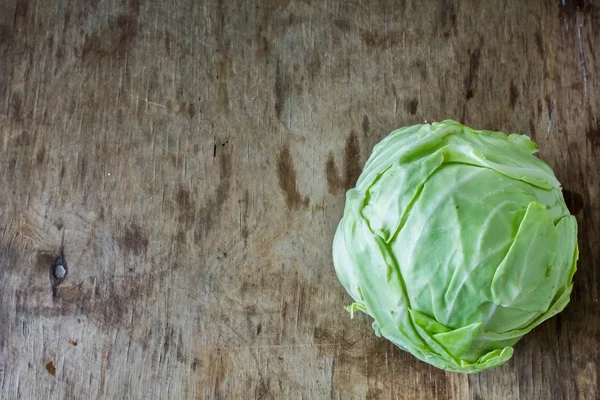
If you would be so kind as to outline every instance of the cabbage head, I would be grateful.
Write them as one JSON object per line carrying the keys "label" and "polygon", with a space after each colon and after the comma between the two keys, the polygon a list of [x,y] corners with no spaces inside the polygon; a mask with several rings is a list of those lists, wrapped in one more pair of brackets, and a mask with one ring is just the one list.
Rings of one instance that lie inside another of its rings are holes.
{"label": "cabbage head", "polygon": [[333,241],[333,260],[338,278],[355,302],[347,308],[351,314],[359,310],[373,317],[373,331],[420,359],[437,367],[458,372],[477,372],[503,364],[512,356],[514,344],[540,323],[562,311],[569,301],[578,255],[576,220],[565,205],[560,185],[549,165],[532,155],[538,148],[528,136],[473,129],[449,120],[438,123],[411,126],[396,130],[376,145],[355,187],[347,192],[344,212]]}

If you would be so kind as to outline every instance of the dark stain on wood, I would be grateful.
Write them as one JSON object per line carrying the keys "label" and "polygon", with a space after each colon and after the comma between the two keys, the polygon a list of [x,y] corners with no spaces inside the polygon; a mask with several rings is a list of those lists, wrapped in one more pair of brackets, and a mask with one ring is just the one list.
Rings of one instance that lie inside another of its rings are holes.
{"label": "dark stain on wood", "polygon": [[365,395],[365,400],[379,400],[383,396],[383,392],[382,389],[371,387],[369,387]]}
{"label": "dark stain on wood", "polygon": [[[27,147],[31,145],[32,143],[32,136],[29,131],[25,130],[22,130],[16,139],[15,144],[20,147]],[[15,102],[19,104],[17,108],[16,107],[16,111],[20,117],[21,112],[21,103],[20,96],[17,96],[19,101]]]}
{"label": "dark stain on wood", "polygon": [[344,331],[337,330],[333,327],[329,328],[327,327],[318,326],[313,329],[313,342],[318,345],[324,345],[331,344],[340,346],[340,350],[347,350],[351,348],[355,343],[349,340],[346,336]]}
{"label": "dark stain on wood", "polygon": [[300,208],[301,207],[308,207],[310,200],[308,196],[304,196],[300,193],[297,185],[296,172],[293,164],[293,160],[289,150],[286,146],[279,154],[277,160],[277,173],[279,185],[283,193],[287,207],[291,210]]}
{"label": "dark stain on wood", "polygon": [[345,18],[336,18],[334,21],[334,25],[339,29],[342,31],[348,31],[352,28],[351,27],[349,20]]}
{"label": "dark stain on wood", "polygon": [[367,135],[370,129],[370,122],[368,116],[365,114],[363,118],[362,125],[362,129],[363,135]]}
{"label": "dark stain on wood", "polygon": [[1,48],[10,43],[12,39],[12,32],[10,28],[6,25],[2,24],[0,24],[0,48]]}
{"label": "dark stain on wood", "polygon": [[[369,360],[370,365],[382,365],[378,363],[385,364],[386,354],[395,351],[394,346],[379,338],[371,338],[369,346],[365,346],[364,351],[365,355]],[[361,372],[366,375],[368,375],[370,371],[366,369],[361,370]]]}
{"label": "dark stain on wood", "polygon": [[[596,33],[600,27],[600,9],[595,9],[591,11],[592,32]],[[590,51],[590,53],[595,61],[596,61],[596,57],[595,53],[593,49],[593,44],[591,43],[594,43],[588,35],[588,40]]]}
{"label": "dark stain on wood", "polygon": [[[393,374],[414,374],[408,382],[415,382],[421,379],[431,384],[425,385],[416,385],[410,384],[402,387],[403,398],[435,399],[446,400],[452,398],[452,393],[448,389],[449,384],[446,372],[423,363],[408,353],[401,350],[385,339],[370,337],[366,339],[362,338],[351,348],[338,352],[335,358],[335,369],[333,379],[338,389],[342,385],[351,384],[352,379],[351,375],[358,375],[369,378],[378,377],[373,383],[378,382],[384,384],[382,392],[379,391],[380,386],[369,386],[367,393],[372,398],[387,398],[386,394],[393,393],[396,385],[384,385],[395,380],[397,375]],[[386,366],[383,368],[375,370],[372,366]]]}
{"label": "dark stain on wood", "polygon": [[82,155],[79,159],[78,162],[79,166],[78,171],[79,171],[78,176],[80,183],[81,187],[85,186],[86,179],[87,165],[87,161],[86,157]]}
{"label": "dark stain on wood", "polygon": [[268,32],[266,32],[271,25],[270,22],[270,16],[269,7],[262,7],[261,9],[262,17],[259,18],[258,23],[258,27],[256,31],[255,38],[253,42],[256,46],[255,52],[258,58],[261,59],[267,57],[270,51],[270,41],[269,37]]}
{"label": "dark stain on wood", "polygon": [[187,114],[192,120],[196,115],[197,111],[195,103],[190,102],[187,106]]}
{"label": "dark stain on wood", "polygon": [[544,58],[545,53],[544,49],[544,45],[542,36],[540,32],[536,32],[535,34],[535,38],[536,46],[538,53],[541,58]]}
{"label": "dark stain on wood", "polygon": [[287,27],[300,24],[302,22],[302,18],[297,16],[295,13],[291,12],[290,12],[287,20],[285,24],[286,28]]}
{"label": "dark stain on wood", "polygon": [[175,343],[174,342],[175,331],[173,327],[169,325],[168,321],[165,326],[165,332],[163,335],[163,344],[161,356],[161,359],[165,359],[169,350],[171,343]]}
{"label": "dark stain on wood", "polygon": [[383,50],[389,47],[395,46],[399,44],[402,38],[402,32],[398,31],[392,31],[384,33],[375,32],[370,30],[360,29],[360,37],[362,41],[368,48],[372,49],[376,49]]}
{"label": "dark stain on wood", "polygon": [[213,196],[209,198],[207,202],[198,210],[198,220],[196,224],[196,228],[194,234],[194,241],[197,245],[201,241],[205,232],[209,232],[220,215],[224,204],[229,194],[231,188],[232,164],[232,157],[230,152],[221,150],[219,158],[219,180]]}
{"label": "dark stain on wood", "polygon": [[405,104],[406,110],[406,111],[412,115],[415,115],[417,111],[418,107],[418,99],[412,99]]}
{"label": "dark stain on wood", "polygon": [[339,191],[344,188],[343,180],[340,176],[338,169],[336,165],[335,158],[333,152],[329,152],[325,168],[326,179],[329,193],[335,193]]}
{"label": "dark stain on wood", "polygon": [[321,69],[321,65],[322,63],[320,54],[316,52],[314,52],[311,56],[311,58],[307,66],[308,73],[311,79],[312,80],[314,81]]}
{"label": "dark stain on wood", "polygon": [[600,126],[596,125],[592,126],[586,130],[586,137],[588,141],[592,146],[592,147],[597,148],[600,144]]}
{"label": "dark stain on wood", "polygon": [[110,21],[106,27],[101,32],[87,35],[81,48],[81,55],[83,60],[88,60],[109,57],[113,55],[123,56],[129,43],[132,43],[136,36],[138,31],[138,24],[137,20],[139,11],[139,8],[136,13],[130,14],[123,14]]}
{"label": "dark stain on wood", "polygon": [[256,400],[262,400],[266,398],[269,398],[269,393],[270,389],[268,384],[269,380],[267,378],[267,384],[264,379],[261,378],[255,390],[255,396],[254,396]]}
{"label": "dark stain on wood", "polygon": [[[256,330],[255,325],[258,325],[255,321],[259,315],[259,313],[256,305],[253,304],[248,306],[244,307],[244,314],[246,318],[246,322],[248,327],[248,332],[251,332]],[[260,322],[257,323],[260,324]]]}
{"label": "dark stain on wood", "polygon": [[169,158],[173,167],[175,168],[179,168],[179,165],[180,161],[177,155],[173,153],[169,155]]}
{"label": "dark stain on wood", "polygon": [[427,65],[424,61],[420,60],[418,60],[415,65],[419,72],[422,80],[425,81],[428,79],[428,74]]}
{"label": "dark stain on wood", "polygon": [[8,162],[8,168],[7,166],[5,175],[11,177],[13,177],[15,174],[16,167],[17,161],[15,157],[14,156],[10,156]]}
{"label": "dark stain on wood", "polygon": [[360,157],[360,151],[358,139],[356,134],[353,130],[348,138],[347,137],[344,153],[344,184],[346,191],[354,186],[361,172]]}
{"label": "dark stain on wood", "polygon": [[56,376],[56,368],[53,362],[54,361],[50,361],[45,364],[45,368],[48,373],[53,376]]}
{"label": "dark stain on wood", "polygon": [[[199,366],[201,371],[209,371],[204,378],[198,380],[197,393],[208,393],[208,398],[221,399],[226,399],[230,398],[229,385],[228,379],[231,379],[233,367],[232,362],[227,352],[218,347],[213,347],[205,351],[199,359],[200,364]],[[206,388],[212,388],[207,392]]]}
{"label": "dark stain on wood", "polygon": [[[132,319],[131,314],[133,305],[143,299],[152,297],[166,276],[166,271],[138,274],[133,274],[123,277],[114,277],[112,271],[104,278],[92,277],[77,281],[77,274],[71,274],[69,280],[74,281],[73,286],[62,289],[60,301],[51,305],[46,305],[39,296],[45,296],[47,293],[37,293],[26,287],[15,289],[15,311],[18,318],[25,317],[33,317],[60,318],[84,315],[101,330],[108,331],[130,323]],[[133,320],[136,321],[141,315],[133,313]],[[101,257],[106,253],[99,252],[96,256]]]}
{"label": "dark stain on wood", "polygon": [[185,351],[183,337],[182,331],[180,330],[178,334],[177,344],[176,353],[176,357],[178,361],[182,363],[186,363],[187,359],[185,355]]}
{"label": "dark stain on wood", "polygon": [[533,119],[529,119],[529,134],[531,138],[535,141],[536,137],[535,126],[534,120]]}
{"label": "dark stain on wood", "polygon": [[193,225],[195,219],[196,211],[196,203],[187,187],[182,186],[179,190],[176,197],[176,201],[178,206],[179,212],[178,220],[179,224],[184,226],[185,230],[190,229]]}
{"label": "dark stain on wood", "polygon": [[474,89],[476,81],[478,71],[480,63],[481,51],[479,47],[472,52],[470,52],[469,64],[469,68],[468,72],[463,81],[465,90],[465,97],[467,100],[471,99],[474,95]]}
{"label": "dark stain on wood", "polygon": [[27,0],[19,0],[16,2],[15,9],[15,18],[19,18],[26,19],[29,9],[29,1]]}
{"label": "dark stain on wood", "polygon": [[270,43],[268,38],[266,37],[261,35],[260,37],[258,54],[262,57],[266,57],[269,53],[270,49]]}
{"label": "dark stain on wood", "polygon": [[594,116],[594,111],[593,113],[591,105],[588,109],[588,127],[585,133],[587,141],[594,149],[599,147],[600,143],[600,119]]}
{"label": "dark stain on wood", "polygon": [[327,183],[329,193],[338,193],[342,191],[346,191],[354,187],[361,171],[360,156],[360,150],[358,140],[356,133],[352,131],[346,142],[344,153],[344,174],[342,178],[336,165],[334,154],[330,151],[325,167],[325,172]]}
{"label": "dark stain on wood", "polygon": [[118,240],[119,247],[127,253],[130,253],[138,257],[143,251],[144,253],[147,249],[149,244],[148,235],[142,230],[140,226],[135,223],[131,223],[125,227],[122,236]]}
{"label": "dark stain on wood", "polygon": [[510,108],[514,110],[516,104],[519,97],[519,91],[517,87],[514,82],[515,81],[511,81],[510,85],[509,94],[509,104]]}
{"label": "dark stain on wood", "polygon": [[175,242],[179,249],[180,249],[186,246],[187,242],[187,234],[185,230],[178,230],[175,236]]}
{"label": "dark stain on wood", "polygon": [[42,165],[44,161],[45,157],[46,148],[42,145],[38,150],[36,153],[36,159],[37,165]]}
{"label": "dark stain on wood", "polygon": [[[22,102],[21,97],[18,93],[14,93],[11,98],[10,101],[11,101],[11,105],[10,109],[11,109],[10,115],[12,119],[17,120],[22,120],[23,117],[22,112],[23,103]],[[27,135],[27,132],[23,131],[22,135]],[[27,141],[22,144],[30,144]]]}
{"label": "dark stain on wood", "polygon": [[37,251],[35,258],[34,269],[37,276],[41,274],[45,275],[48,273],[48,269],[52,264],[56,258],[56,254],[53,254],[49,252],[43,251]]}
{"label": "dark stain on wood", "polygon": [[454,0],[442,0],[440,6],[440,15],[438,19],[440,23],[435,25],[437,31],[438,29],[442,31],[443,37],[447,39],[456,34],[457,14],[455,9]]}
{"label": "dark stain on wood", "polygon": [[168,30],[165,33],[165,35],[163,44],[166,51],[168,55],[171,55],[172,47],[170,33]]}

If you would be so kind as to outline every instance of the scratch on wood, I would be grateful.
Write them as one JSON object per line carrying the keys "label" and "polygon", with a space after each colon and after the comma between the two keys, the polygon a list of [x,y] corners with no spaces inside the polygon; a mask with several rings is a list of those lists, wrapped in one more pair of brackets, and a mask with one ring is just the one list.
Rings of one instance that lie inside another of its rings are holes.
{"label": "scratch on wood", "polygon": [[295,330],[297,333],[298,327],[298,323],[300,310],[301,304],[300,305],[301,299],[301,289],[300,284],[298,284],[297,295],[297,305],[295,323]]}
{"label": "scratch on wood", "polygon": [[578,37],[579,51],[582,73],[584,88],[584,97],[587,97],[587,80],[586,67],[582,43],[581,34],[583,26],[581,24],[577,26],[578,30]]}
{"label": "scratch on wood", "polygon": [[166,107],[165,105],[153,102],[146,99],[140,98],[139,96],[135,96],[136,99],[142,101],[148,105],[150,105],[158,107],[165,109],[167,109],[167,105]]}
{"label": "scratch on wood", "polygon": [[392,90],[394,98],[394,115],[397,116],[398,102],[398,96],[397,92],[396,87],[393,83],[392,85]]}

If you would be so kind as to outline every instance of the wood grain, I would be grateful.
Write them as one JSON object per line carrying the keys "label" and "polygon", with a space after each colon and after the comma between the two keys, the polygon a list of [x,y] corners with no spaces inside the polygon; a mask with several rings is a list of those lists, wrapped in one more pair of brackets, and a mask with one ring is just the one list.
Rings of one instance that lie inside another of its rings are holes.
{"label": "wood grain", "polygon": [[[0,6],[0,399],[72,398],[493,399],[600,399],[600,214],[599,199],[600,93],[600,4],[596,1],[414,1],[201,1],[115,0],[66,1],[4,0]],[[343,209],[345,189],[352,187],[374,144],[396,127],[450,117],[475,127],[530,134],[540,145],[540,156],[554,168],[579,223],[581,256],[571,303],[561,315],[546,322],[517,345],[514,358],[501,368],[470,376],[444,372],[422,363],[374,335],[367,317],[350,318],[342,307],[351,301],[336,279],[331,260],[331,240]],[[70,274],[53,303],[47,269],[59,247],[63,229]]]}

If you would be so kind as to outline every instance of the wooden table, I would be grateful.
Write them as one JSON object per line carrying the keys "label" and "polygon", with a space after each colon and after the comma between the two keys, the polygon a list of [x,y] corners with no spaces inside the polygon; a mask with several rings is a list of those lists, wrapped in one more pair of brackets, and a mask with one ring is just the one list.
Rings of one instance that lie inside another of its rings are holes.
{"label": "wooden table", "polygon": [[[3,0],[0,11],[0,399],[113,399],[253,398],[302,399],[600,399],[600,184],[600,79],[600,3],[596,1],[417,1],[269,1],[127,0],[53,1]],[[554,168],[580,226],[580,262],[571,303],[564,312],[536,329],[517,345],[514,358],[501,368],[474,375],[448,373],[429,366],[374,335],[364,314],[351,320],[343,307],[352,301],[335,277],[331,259],[331,240],[343,209],[345,190],[352,187],[374,144],[398,126],[452,118],[475,127],[530,134],[540,146],[539,156]],[[70,274],[53,302],[47,270],[59,250],[62,232]]]}

